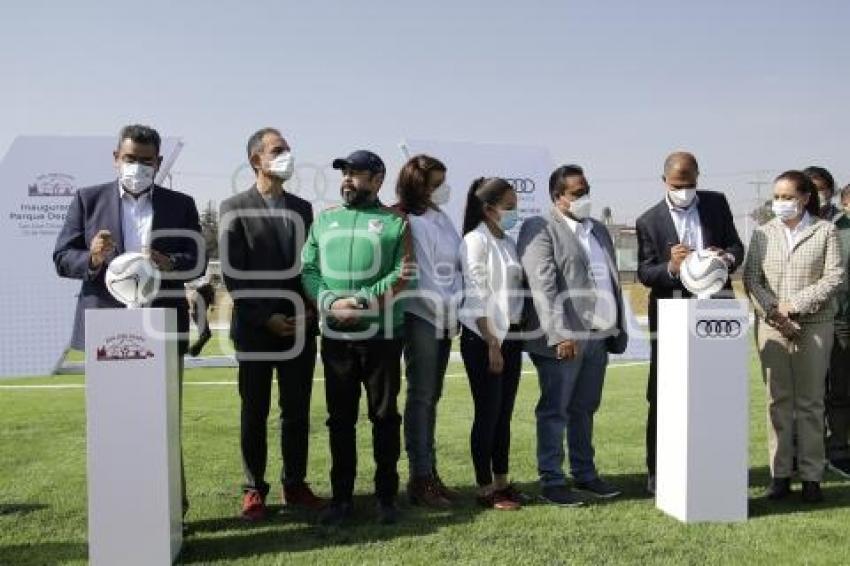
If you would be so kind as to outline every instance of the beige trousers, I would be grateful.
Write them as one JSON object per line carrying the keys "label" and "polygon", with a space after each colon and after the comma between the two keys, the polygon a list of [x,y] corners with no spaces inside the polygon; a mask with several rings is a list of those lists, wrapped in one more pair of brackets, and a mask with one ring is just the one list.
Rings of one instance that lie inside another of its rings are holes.
{"label": "beige trousers", "polygon": [[[802,481],[821,481],[825,463],[824,430],[824,409],[825,379],[834,337],[834,324],[830,322],[803,324],[801,336],[793,342],[786,339],[776,330],[758,319],[756,325],[756,338],[764,379],[767,389],[768,442],[771,476],[775,478],[791,478],[793,457],[797,457],[799,475]],[[794,444],[795,428],[797,441],[796,452]]]}

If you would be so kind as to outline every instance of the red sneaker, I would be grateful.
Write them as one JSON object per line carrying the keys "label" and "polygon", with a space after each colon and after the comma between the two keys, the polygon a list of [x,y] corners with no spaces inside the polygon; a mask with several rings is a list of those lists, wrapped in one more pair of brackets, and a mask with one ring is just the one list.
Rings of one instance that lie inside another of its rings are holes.
{"label": "red sneaker", "polygon": [[517,510],[521,508],[521,504],[520,503],[509,498],[503,491],[499,490],[485,495],[478,495],[477,500],[479,504],[485,507],[501,511],[506,511]]}
{"label": "red sneaker", "polygon": [[284,506],[300,507],[311,510],[321,510],[326,506],[327,500],[314,494],[307,483],[299,483],[301,484],[287,485],[283,485],[283,493],[282,500]]}
{"label": "red sneaker", "polygon": [[253,522],[263,520],[266,516],[266,508],[263,496],[256,490],[248,490],[243,494],[241,516],[244,520]]}

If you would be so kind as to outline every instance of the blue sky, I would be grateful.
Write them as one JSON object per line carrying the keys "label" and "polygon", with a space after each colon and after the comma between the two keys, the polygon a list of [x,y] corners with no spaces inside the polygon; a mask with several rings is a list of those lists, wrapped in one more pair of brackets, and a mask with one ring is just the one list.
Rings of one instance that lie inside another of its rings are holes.
{"label": "blue sky", "polygon": [[662,1],[571,2],[397,1],[153,1],[141,3],[20,1],[5,3],[0,21],[0,154],[20,134],[113,134],[126,122],[144,122],[187,142],[176,167],[175,186],[203,201],[228,196],[232,172],[244,161],[244,141],[258,126],[280,126],[295,148],[298,161],[323,164],[355,147],[373,148],[396,170],[402,160],[396,144],[404,138],[545,145],[557,162],[578,162],[589,172],[596,209],[611,205],[618,220],[630,220],[661,197],[660,170],[665,154],[679,148],[695,151],[702,165],[702,187],[726,190],[737,213],[752,205],[754,190],[748,182],[814,163],[829,167],[842,185],[850,182],[850,3],[845,0],[704,2]]}

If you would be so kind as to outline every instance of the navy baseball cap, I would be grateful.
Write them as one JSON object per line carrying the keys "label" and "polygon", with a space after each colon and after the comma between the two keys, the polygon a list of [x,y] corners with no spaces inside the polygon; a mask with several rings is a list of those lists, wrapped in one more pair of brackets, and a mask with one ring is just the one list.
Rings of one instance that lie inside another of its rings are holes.
{"label": "navy baseball cap", "polygon": [[339,170],[348,168],[354,171],[368,171],[374,173],[385,172],[385,165],[379,156],[374,153],[367,150],[358,150],[353,152],[345,158],[338,158],[334,160],[332,164],[333,168]]}

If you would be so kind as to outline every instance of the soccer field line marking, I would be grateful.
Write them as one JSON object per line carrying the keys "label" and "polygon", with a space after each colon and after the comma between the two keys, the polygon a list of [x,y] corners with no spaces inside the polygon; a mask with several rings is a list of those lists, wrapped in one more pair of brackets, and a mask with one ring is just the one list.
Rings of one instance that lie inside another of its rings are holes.
{"label": "soccer field line marking", "polygon": [[[85,384],[36,384],[30,385],[24,384],[6,385],[0,384],[0,390],[62,390],[85,389]],[[227,381],[185,381],[183,385],[202,386],[227,386],[236,385],[237,381],[229,380]],[[610,365],[607,369],[615,369],[640,365],[645,365],[649,363],[641,360],[640,362],[630,362]],[[451,373],[444,376],[448,378],[455,378],[464,377],[466,373]],[[533,370],[527,370],[520,372],[524,375],[532,375],[537,373]],[[323,377],[315,377],[313,381],[324,381]]]}

